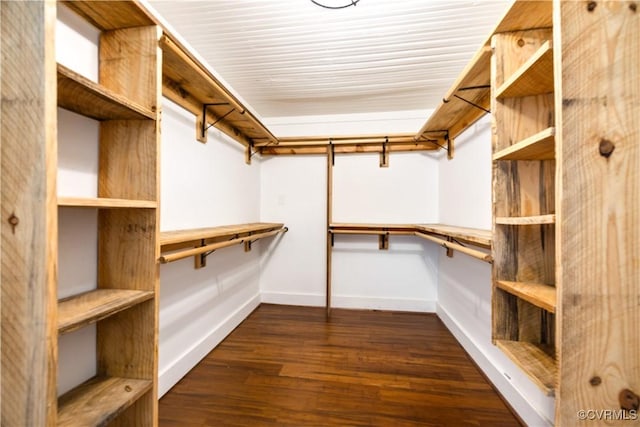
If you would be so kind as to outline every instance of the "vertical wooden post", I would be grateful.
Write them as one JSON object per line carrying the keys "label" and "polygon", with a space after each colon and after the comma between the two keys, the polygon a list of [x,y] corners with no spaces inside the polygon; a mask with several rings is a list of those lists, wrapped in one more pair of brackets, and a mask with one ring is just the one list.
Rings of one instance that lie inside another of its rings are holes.
{"label": "vertical wooden post", "polygon": [[560,426],[575,425],[578,410],[604,410],[637,409],[640,386],[640,250],[640,73],[640,13],[635,2],[602,1],[586,2],[554,1],[554,14],[554,69],[556,76],[568,76],[555,91],[556,119],[556,144],[558,171],[559,208],[557,212],[559,273],[558,284],[561,294],[557,314],[559,321],[559,403],[556,410],[556,423]]}
{"label": "vertical wooden post", "polygon": [[329,316],[331,311],[331,291],[332,259],[332,242],[333,240],[330,228],[332,221],[332,199],[333,177],[333,169],[335,157],[334,147],[331,143],[327,148],[327,223],[326,260],[326,304],[327,316]]}
{"label": "vertical wooden post", "polygon": [[1,218],[2,263],[1,272],[1,377],[0,385],[2,426],[43,426],[56,424],[57,314],[56,276],[57,252],[56,141],[57,135],[56,120],[57,112],[55,42],[56,3],[52,1],[38,2],[2,2],[0,22],[1,117]]}

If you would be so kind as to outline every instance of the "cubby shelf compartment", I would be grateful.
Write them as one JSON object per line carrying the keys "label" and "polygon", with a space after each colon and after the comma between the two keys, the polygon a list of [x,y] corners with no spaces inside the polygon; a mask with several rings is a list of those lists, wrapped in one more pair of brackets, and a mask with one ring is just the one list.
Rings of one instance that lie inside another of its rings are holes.
{"label": "cubby shelf compartment", "polygon": [[493,155],[493,160],[550,160],[555,159],[555,127],[550,127],[530,137],[516,143],[498,152]]}
{"label": "cubby shelf compartment", "polygon": [[149,291],[110,289],[98,289],[71,297],[62,299],[58,301],[58,334],[64,334],[79,329],[89,324],[94,323],[142,302],[146,301],[154,297],[154,291]]}
{"label": "cubby shelf compartment", "polygon": [[532,343],[519,341],[497,340],[495,345],[501,350],[518,366],[549,396],[553,396],[557,380],[557,368],[555,360],[540,346]]}
{"label": "cubby shelf compartment", "polygon": [[103,426],[107,425],[143,395],[152,389],[153,382],[149,380],[132,379],[113,377],[95,377],[61,396],[58,400],[58,426]]}
{"label": "cubby shelf compartment", "polygon": [[58,206],[61,207],[97,208],[107,209],[128,208],[157,208],[157,202],[153,201],[123,199],[107,198],[90,198],[68,197],[58,197]]}
{"label": "cubby shelf compartment", "polygon": [[84,116],[98,120],[133,120],[156,119],[156,113],[133,102],[121,95],[117,94],[97,83],[73,71],[58,63],[57,72],[58,106]]}
{"label": "cubby shelf compartment", "polygon": [[556,218],[556,214],[544,214],[546,215],[541,215],[518,217],[495,217],[495,223],[501,225],[542,225],[555,224]]}
{"label": "cubby shelf compartment", "polygon": [[497,280],[496,285],[497,287],[530,303],[538,307],[555,314],[556,306],[556,288],[552,285],[524,282],[518,282],[501,280]]}
{"label": "cubby shelf compartment", "polygon": [[496,98],[520,97],[550,93],[554,91],[553,64],[553,51],[551,41],[546,41],[540,47],[525,63],[496,90]]}

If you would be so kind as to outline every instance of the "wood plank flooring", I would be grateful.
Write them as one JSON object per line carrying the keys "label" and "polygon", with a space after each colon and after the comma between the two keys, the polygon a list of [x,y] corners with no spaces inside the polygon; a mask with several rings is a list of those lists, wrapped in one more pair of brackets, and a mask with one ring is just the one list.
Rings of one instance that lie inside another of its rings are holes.
{"label": "wood plank flooring", "polygon": [[323,308],[281,306],[263,304],[198,365],[159,401],[159,426],[480,426],[517,426],[521,425],[435,314],[342,310],[334,309],[328,321]]}

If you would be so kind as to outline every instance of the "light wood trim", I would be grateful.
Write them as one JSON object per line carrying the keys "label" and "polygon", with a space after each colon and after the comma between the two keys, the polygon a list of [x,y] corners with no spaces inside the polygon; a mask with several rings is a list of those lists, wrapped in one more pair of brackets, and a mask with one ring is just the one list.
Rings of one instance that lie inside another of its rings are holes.
{"label": "light wood trim", "polygon": [[222,238],[228,238],[236,235],[241,236],[251,233],[269,231],[275,229],[281,229],[285,225],[281,223],[246,223],[248,224],[226,225],[215,227],[168,231],[160,232],[160,244],[163,251],[171,245],[181,244],[192,245],[203,240]]}
{"label": "light wood trim", "polygon": [[334,229],[329,232],[333,234],[361,235],[414,235],[415,232],[405,231],[393,231],[371,230],[361,230],[339,229]]}
{"label": "light wood trim", "polygon": [[78,207],[110,209],[113,208],[157,208],[158,203],[154,201],[122,199],[102,198],[90,198],[68,197],[58,197],[58,206],[63,207]]}
{"label": "light wood trim", "polygon": [[132,120],[155,119],[156,113],[132,101],[124,96],[118,94],[97,83],[92,81],[58,63],[57,70],[58,106],[84,116],[98,120]]}
{"label": "light wood trim", "polygon": [[153,381],[127,378],[108,377],[104,378],[95,378],[64,394],[58,400],[59,409],[57,425],[61,427],[86,426],[103,426],[107,425],[134,403],[153,388]]}
{"label": "light wood trim", "polygon": [[491,263],[492,259],[491,255],[478,250],[471,249],[455,243],[444,240],[422,232],[415,232],[415,235],[419,237],[430,241],[438,244],[443,247],[447,249],[452,249],[486,262]]}
{"label": "light wood trim", "polygon": [[[487,113],[455,97],[456,94],[475,103],[479,104],[484,108],[489,108],[490,91],[489,87],[479,89],[460,91],[461,88],[483,86],[488,86],[490,82],[490,66],[491,50],[486,42],[477,52],[444,96],[443,100],[414,137],[418,140],[422,136],[449,130],[449,138],[454,139],[465,130]],[[450,131],[456,125],[455,131]]]}
{"label": "light wood trim", "polygon": [[497,340],[495,345],[500,349],[518,366],[529,376],[534,383],[544,391],[546,395],[553,396],[557,381],[557,369],[555,360],[538,346],[532,343],[520,341]]}
{"label": "light wood trim", "polygon": [[492,234],[491,230],[478,229],[474,228],[462,227],[443,224],[415,224],[416,231],[430,233],[452,238],[456,240],[460,240],[480,247],[490,248],[492,243]]}
{"label": "light wood trim", "polygon": [[55,31],[56,21],[56,5],[54,1],[3,2],[0,17],[0,65],[1,85],[0,120],[2,187],[0,193],[2,217],[1,236],[2,248],[0,325],[1,353],[1,413],[3,426],[42,426],[55,424],[57,363],[56,326],[57,309],[56,298],[57,252],[56,163],[57,156]]}
{"label": "light wood trim", "polygon": [[536,283],[515,282],[511,281],[499,280],[495,282],[497,287],[509,293],[525,300],[534,305],[550,312],[551,313],[555,313],[557,296],[556,288],[552,285]]}
{"label": "light wood trim", "polygon": [[331,313],[332,291],[332,257],[333,237],[331,233],[331,227],[333,215],[333,170],[335,159],[335,147],[329,144],[326,148],[327,161],[326,198],[326,224],[327,228],[326,241],[326,312],[328,317]]}
{"label": "light wood trim", "polygon": [[122,0],[118,2],[118,7],[114,7],[113,2],[108,0],[98,1],[65,1],[59,2],[68,7],[94,26],[103,31],[134,27],[148,26],[155,25],[155,19],[138,1]]}
{"label": "light wood trim", "polygon": [[551,224],[555,224],[556,220],[556,214],[547,214],[545,215],[541,215],[521,217],[495,217],[495,223],[501,225],[534,225]]}
{"label": "light wood trim", "polygon": [[58,301],[58,333],[63,334],[73,331],[117,313],[139,303],[150,299],[154,297],[154,291],[147,291],[108,289],[98,289],[86,293],[63,299]]}
{"label": "light wood trim", "polygon": [[531,57],[496,90],[495,98],[507,98],[523,96],[538,95],[545,93],[553,92],[553,48],[550,40],[546,40]]}
{"label": "light wood trim", "polygon": [[515,0],[498,23],[493,31],[493,34],[541,28],[551,28],[553,23],[552,18],[552,0]]}
{"label": "light wood trim", "polygon": [[240,237],[231,239],[227,241],[219,242],[197,247],[192,249],[183,250],[173,253],[164,255],[159,258],[160,263],[167,263],[179,260],[185,258],[198,255],[219,249],[244,243],[248,241],[253,241],[287,231],[287,227],[260,233],[247,235],[246,237]]}
{"label": "light wood trim", "polygon": [[[308,146],[285,146],[281,147],[276,145],[264,146],[259,149],[260,154],[265,155],[294,155],[325,154],[329,143],[322,145],[313,144]],[[380,153],[384,150],[382,143],[360,144],[346,144],[335,145],[334,150],[336,154]],[[386,148],[387,154],[393,152],[433,151],[441,148],[437,145],[429,142],[421,142],[417,143],[414,142],[410,143],[398,143],[388,144]]]}
{"label": "light wood trim", "polygon": [[[382,144],[388,141],[389,144],[402,143],[415,143],[413,134],[393,134],[391,135],[363,135],[341,136],[310,136],[280,137],[276,146],[279,147],[287,147],[291,146],[295,147],[306,146],[325,146],[332,144],[337,147],[342,145],[365,144]],[[256,147],[271,146],[271,142],[256,143]]]}
{"label": "light wood trim", "polygon": [[534,135],[516,143],[498,152],[493,155],[493,160],[550,160],[555,159],[555,127],[550,127]]}

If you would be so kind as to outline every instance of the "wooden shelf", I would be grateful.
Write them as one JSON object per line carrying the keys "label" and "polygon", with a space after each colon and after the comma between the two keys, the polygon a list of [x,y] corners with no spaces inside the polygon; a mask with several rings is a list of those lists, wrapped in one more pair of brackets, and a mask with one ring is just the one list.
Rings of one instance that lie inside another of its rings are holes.
{"label": "wooden shelf", "polygon": [[538,307],[555,314],[557,298],[555,286],[537,283],[516,282],[510,281],[497,280],[495,285],[499,288],[528,302]]}
{"label": "wooden shelf", "polygon": [[545,215],[541,215],[521,217],[496,217],[495,220],[496,224],[505,225],[534,225],[555,224],[556,217],[555,214],[547,214]]}
{"label": "wooden shelf", "polygon": [[548,160],[555,159],[555,127],[550,127],[532,136],[514,144],[509,147],[498,152],[493,155],[493,160]]}
{"label": "wooden shelf", "polygon": [[131,208],[157,208],[157,202],[153,201],[123,199],[103,198],[88,198],[66,197],[58,197],[58,206],[61,207],[97,208],[106,209]]}
{"label": "wooden shelf", "polygon": [[58,107],[60,107],[97,120],[131,120],[156,119],[156,113],[130,101],[125,97],[111,91],[58,63],[57,70]]}
{"label": "wooden shelf", "polygon": [[478,229],[440,224],[416,224],[416,230],[448,237],[471,244],[487,248],[490,248],[492,243],[492,234],[491,230]]}
{"label": "wooden shelf", "polygon": [[288,231],[288,228],[281,223],[250,223],[244,224],[164,232],[160,233],[160,244],[163,255],[158,259],[162,264],[193,256],[196,256],[196,267],[199,268],[205,265],[204,262],[205,254],[219,249],[245,243],[245,251],[251,250],[251,245],[254,241]]}
{"label": "wooden shelf", "polygon": [[58,426],[104,426],[108,424],[143,395],[152,389],[153,381],[149,380],[131,379],[112,377],[105,377],[91,379],[58,398]]}
{"label": "wooden shelf", "polygon": [[535,95],[540,95],[553,92],[553,48],[551,41],[547,40],[524,64],[496,90],[496,98],[512,98]]}
{"label": "wooden shelf", "polygon": [[152,16],[139,2],[128,0],[118,2],[118,7],[114,7],[112,3],[108,1],[73,1],[65,0],[61,2],[94,26],[101,30],[112,30],[125,28],[156,25],[155,19]]}
{"label": "wooden shelf", "polygon": [[249,146],[259,142],[277,142],[277,138],[196,59],[179,43],[167,34],[160,39],[160,46],[163,52],[163,95],[193,114],[197,116],[202,116],[203,104],[214,104],[207,106],[208,122],[216,122],[215,126],[229,136],[244,145]]}
{"label": "wooden shelf", "polygon": [[415,136],[418,141],[422,138],[437,138],[442,139],[447,131],[450,139],[454,139],[479,119],[487,112],[457,97],[456,95],[481,107],[488,110],[490,105],[490,73],[491,51],[487,41],[478,51],[445,95],[442,101]]}
{"label": "wooden shelf", "polygon": [[76,330],[89,324],[94,323],[149,299],[154,297],[154,291],[123,290],[117,289],[98,289],[93,291],[66,298],[58,301],[58,333],[62,334]]}
{"label": "wooden shelf", "polygon": [[557,380],[557,369],[555,360],[538,345],[526,342],[499,340],[495,344],[518,366],[549,396],[553,396]]}

